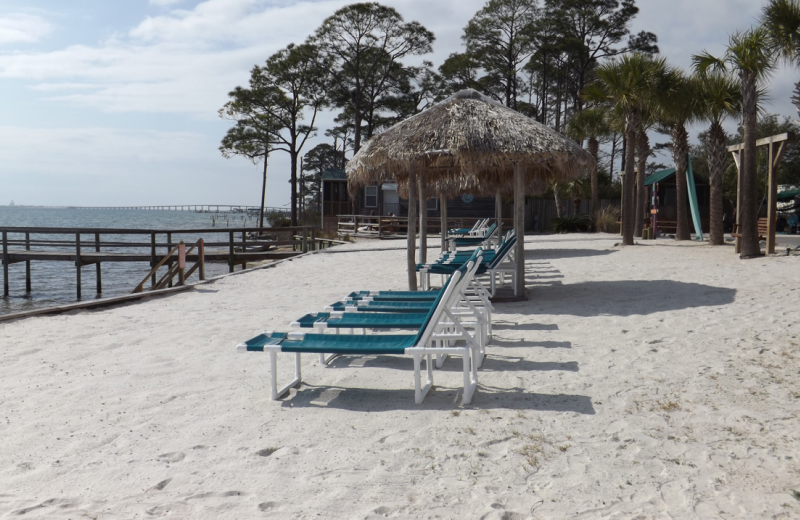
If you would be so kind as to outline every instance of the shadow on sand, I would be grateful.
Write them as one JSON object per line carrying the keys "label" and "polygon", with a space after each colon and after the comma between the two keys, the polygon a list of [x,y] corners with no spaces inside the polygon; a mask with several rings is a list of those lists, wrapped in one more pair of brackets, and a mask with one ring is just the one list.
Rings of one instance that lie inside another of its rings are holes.
{"label": "shadow on sand", "polygon": [[700,307],[728,305],[734,302],[736,289],[715,287],[702,284],[681,282],[669,280],[621,280],[619,281],[593,281],[570,284],[546,283],[529,287],[530,303],[524,306],[517,305],[513,312],[524,314],[559,314],[586,317],[606,315],[627,316],[638,315]]}
{"label": "shadow on sand", "polygon": [[[282,407],[308,407],[329,408],[360,412],[378,412],[396,410],[453,410],[460,406],[462,389],[433,386],[422,404],[414,404],[414,389],[376,389],[308,386],[304,382],[297,392],[286,398],[282,403]],[[563,394],[556,395],[527,392],[520,388],[496,388],[479,385],[470,404],[464,407],[471,409],[511,409],[550,412],[569,412],[590,415],[596,414],[590,396]]]}
{"label": "shadow on sand", "polygon": [[580,258],[598,256],[604,256],[618,252],[617,250],[574,249],[542,249],[533,248],[525,250],[525,255],[526,261],[535,260],[564,259],[562,258]]}

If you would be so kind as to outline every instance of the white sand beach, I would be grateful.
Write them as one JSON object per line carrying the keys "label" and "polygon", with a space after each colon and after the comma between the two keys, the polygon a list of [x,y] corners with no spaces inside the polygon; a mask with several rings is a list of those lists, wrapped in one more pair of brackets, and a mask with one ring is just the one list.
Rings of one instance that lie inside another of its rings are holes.
{"label": "white sand beach", "polygon": [[[357,289],[405,289],[405,250],[400,242],[362,242],[216,281],[187,292],[111,308],[0,323],[0,518],[290,518],[661,519],[800,518],[800,255],[741,261],[731,248],[660,240],[622,248],[616,235],[526,236],[528,302],[495,304],[494,332],[472,404],[460,406],[461,359],[447,359],[423,405],[414,405],[412,358],[396,356],[341,357],[323,367],[313,355],[303,356],[304,383],[280,401],[269,400],[267,355],[235,352],[235,345],[265,330],[288,330],[290,322]],[[284,380],[290,375],[292,356],[282,355]]]}

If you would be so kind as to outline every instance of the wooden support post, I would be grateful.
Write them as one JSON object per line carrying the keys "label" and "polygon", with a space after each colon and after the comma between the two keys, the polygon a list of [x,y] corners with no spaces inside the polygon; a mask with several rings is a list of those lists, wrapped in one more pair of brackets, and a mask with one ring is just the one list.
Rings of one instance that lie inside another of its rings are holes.
{"label": "wooden support post", "polygon": [[416,190],[414,189],[416,185],[416,162],[412,160],[409,171],[408,208],[407,231],[407,265],[409,290],[413,291],[417,290],[417,283],[415,259],[416,233]]}
{"label": "wooden support post", "polygon": [[204,256],[204,240],[201,238],[199,241],[199,247],[198,252],[200,265],[199,270],[199,274],[200,280],[205,280]]}
{"label": "wooden support post", "polygon": [[[151,258],[150,265],[151,269],[157,264],[156,255],[156,236],[155,232],[151,232]],[[153,273],[151,279],[151,288],[155,286],[156,282],[156,273]]]}
{"label": "wooden support post", "polygon": [[314,251],[317,249],[316,245],[315,228],[311,228],[310,234],[311,232],[310,240],[311,250]]}
{"label": "wooden support post", "polygon": [[2,235],[2,255],[3,253],[2,261],[3,265],[4,285],[4,296],[9,296],[9,291],[8,268],[9,264],[8,251],[8,243],[7,232],[3,230]]}
{"label": "wooden support post", "polygon": [[[30,293],[32,291],[31,274],[31,263],[29,259],[26,263],[26,293]],[[30,233],[25,233],[26,251],[30,251]]]}
{"label": "wooden support post", "polygon": [[76,264],[77,286],[77,299],[80,300],[81,298],[81,270],[82,266],[81,251],[81,238],[80,233],[76,233]]}
{"label": "wooden support post", "polygon": [[186,255],[186,250],[184,241],[181,241],[179,245],[178,254],[178,265],[179,285],[181,286],[185,285],[185,277]]}
{"label": "wooden support post", "polygon": [[[734,161],[737,169],[737,186],[736,209],[736,214],[735,223],[739,234],[741,234],[741,217],[740,219],[742,197],[741,182],[741,163],[743,150],[742,149],[732,152]],[[734,242],[735,246],[735,253],[741,253],[741,238],[736,237]]]}
{"label": "wooden support post", "polygon": [[441,241],[441,251],[443,252],[447,251],[447,239],[448,235],[447,214],[447,199],[439,194],[440,212]]}
{"label": "wooden support post", "polygon": [[775,250],[777,215],[777,177],[774,166],[775,152],[775,143],[770,142],[768,146],[768,170],[767,193],[767,226],[766,249],[766,254],[774,254]]}
{"label": "wooden support post", "polygon": [[303,226],[302,233],[302,240],[301,245],[302,243],[301,249],[302,253],[306,253],[308,251],[307,236],[307,228]]}
{"label": "wooden support post", "polygon": [[[246,231],[242,231],[242,252],[245,253],[246,251]],[[247,265],[246,261],[243,265],[242,269],[247,269]]]}
{"label": "wooden support post", "polygon": [[497,192],[495,198],[495,213],[497,224],[498,236],[502,237],[503,232],[502,211],[502,197],[500,192]]}
{"label": "wooden support post", "polygon": [[[171,241],[172,243],[172,235],[171,233],[167,233],[167,252],[168,256],[170,251],[172,247]],[[173,263],[170,257],[167,261],[167,266],[168,270],[171,270],[173,266]],[[172,278],[173,277],[170,277],[168,283],[168,287],[173,287]]]}
{"label": "wooden support post", "polygon": [[427,206],[426,181],[424,172],[420,170],[418,177],[420,225],[419,242],[419,263],[423,264],[427,263],[427,216],[428,210]]}
{"label": "wooden support post", "polygon": [[229,257],[228,261],[229,267],[229,272],[234,272],[235,265],[234,264],[235,259],[234,240],[234,232],[229,232]]}
{"label": "wooden support post", "polygon": [[[101,263],[98,257],[98,261],[96,263],[96,290],[97,294],[102,294],[102,282],[101,267]],[[97,253],[101,253],[100,240],[100,234],[95,232],[95,249]]]}
{"label": "wooden support post", "polygon": [[524,165],[520,162],[516,162],[514,168],[514,225],[516,237],[515,250],[516,272],[516,284],[514,292],[517,297],[523,299],[527,299],[525,288],[525,263],[524,240],[524,216],[525,212],[524,208],[525,198],[525,178]]}

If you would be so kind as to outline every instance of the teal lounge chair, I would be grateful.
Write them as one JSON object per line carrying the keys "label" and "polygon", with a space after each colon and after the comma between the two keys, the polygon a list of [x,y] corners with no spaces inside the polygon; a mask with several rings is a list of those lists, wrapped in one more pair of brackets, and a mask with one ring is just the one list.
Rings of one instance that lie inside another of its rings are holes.
{"label": "teal lounge chair", "polygon": [[[496,293],[497,285],[504,283],[506,274],[508,274],[516,296],[516,265],[515,250],[516,236],[512,234],[500,247],[493,252],[488,250],[485,254],[490,260],[481,264],[476,272],[477,276],[485,274],[489,275],[489,295],[493,297]],[[420,285],[424,292],[430,287],[430,274],[448,275],[461,266],[457,256],[452,261],[432,264],[419,264],[416,269],[420,274]]]}
{"label": "teal lounge chair", "polygon": [[498,230],[496,223],[493,223],[485,232],[483,236],[475,237],[453,238],[448,238],[448,249],[451,251],[455,251],[457,247],[476,246],[490,247],[497,241],[495,236]]}
{"label": "teal lounge chair", "polygon": [[[426,321],[416,335],[349,335],[266,332],[238,345],[237,350],[241,352],[267,352],[270,357],[270,374],[271,396],[274,401],[302,381],[300,354],[305,353],[361,355],[402,354],[412,356],[414,365],[415,402],[419,404],[433,385],[432,356],[444,354],[456,354],[462,357],[463,388],[462,403],[469,404],[477,386],[477,370],[480,354],[478,345],[470,333],[454,319],[455,329],[442,331],[439,325],[441,315],[450,313],[449,307],[455,297],[458,283],[463,271],[456,271],[448,281],[435,306],[428,311]],[[295,353],[295,379],[279,390],[277,384],[277,353]],[[421,364],[424,357],[426,361],[426,381],[423,387],[421,381]],[[435,346],[444,342],[464,342],[458,346]]]}

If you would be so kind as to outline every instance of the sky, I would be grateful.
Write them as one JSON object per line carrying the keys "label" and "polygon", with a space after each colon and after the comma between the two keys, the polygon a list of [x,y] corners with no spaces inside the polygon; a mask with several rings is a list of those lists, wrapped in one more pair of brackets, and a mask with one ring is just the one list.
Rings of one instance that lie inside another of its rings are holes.
{"label": "sky", "polygon": [[[300,43],[339,8],[352,2],[337,0],[1,0],[0,5],[0,204],[63,206],[99,206],[201,204],[259,205],[262,168],[241,157],[223,158],[217,147],[231,123],[217,116],[233,87],[247,84],[250,69],[290,43]],[[658,34],[660,50],[672,64],[689,68],[691,55],[705,49],[716,55],[723,53],[730,34],[754,25],[765,0],[637,0],[640,11],[631,28],[634,33],[644,29]],[[399,11],[406,21],[417,20],[435,34],[434,52],[423,57],[438,66],[452,52],[462,51],[461,33],[468,20],[485,4],[485,0],[382,0]],[[797,118],[789,99],[799,71],[782,66],[770,81],[766,112]],[[270,156],[266,205],[286,208],[289,203],[289,161],[286,153],[276,152]],[[317,119],[321,137],[308,142],[305,151],[322,141],[334,114],[328,113]],[[699,126],[689,132],[695,135],[704,128]]]}

